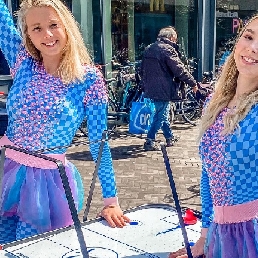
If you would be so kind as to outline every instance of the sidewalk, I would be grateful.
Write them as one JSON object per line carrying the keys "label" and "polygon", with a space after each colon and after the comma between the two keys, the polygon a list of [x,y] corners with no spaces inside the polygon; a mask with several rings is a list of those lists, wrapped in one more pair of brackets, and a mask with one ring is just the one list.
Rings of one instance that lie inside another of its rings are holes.
{"label": "sidewalk", "polygon": [[[111,135],[109,142],[111,149],[116,176],[119,201],[122,209],[125,210],[141,205],[151,203],[167,203],[174,205],[170,187],[161,151],[144,151],[143,146],[145,139],[138,135],[129,135],[127,127],[119,127],[116,131],[116,133]],[[167,149],[171,167],[182,207],[188,207],[193,209],[200,210],[199,181],[200,183],[201,166],[198,154],[198,145],[197,141],[198,127],[186,124],[176,123],[172,128],[175,135],[180,137],[179,141],[174,146]],[[81,173],[85,189],[85,203],[87,197],[95,165],[91,157],[88,146],[82,145],[75,147],[70,147],[68,151],[67,158],[75,164]],[[89,215],[89,219],[94,218],[103,206],[99,181],[97,180]],[[156,139],[160,140],[164,140],[161,132]],[[84,141],[83,136],[76,140]],[[79,215],[82,220],[83,210]]]}

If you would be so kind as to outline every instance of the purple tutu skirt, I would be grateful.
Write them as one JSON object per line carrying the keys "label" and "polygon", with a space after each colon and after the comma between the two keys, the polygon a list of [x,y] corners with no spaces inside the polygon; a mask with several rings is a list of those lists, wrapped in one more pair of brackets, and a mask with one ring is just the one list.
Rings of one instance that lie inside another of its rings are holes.
{"label": "purple tutu skirt", "polygon": [[212,223],[209,228],[206,243],[205,252],[206,258],[258,258],[258,223],[256,219],[245,222],[234,223],[222,224]]}
{"label": "purple tutu skirt", "polygon": [[[3,182],[2,189],[2,197],[0,201],[0,216],[18,216],[23,221],[33,226],[40,233],[68,226],[73,224],[71,215],[58,169],[44,169],[25,166],[18,163],[8,158],[5,159]],[[72,163],[68,162],[65,168],[67,174],[75,203],[78,210],[82,209],[84,192],[81,177],[75,166]]]}

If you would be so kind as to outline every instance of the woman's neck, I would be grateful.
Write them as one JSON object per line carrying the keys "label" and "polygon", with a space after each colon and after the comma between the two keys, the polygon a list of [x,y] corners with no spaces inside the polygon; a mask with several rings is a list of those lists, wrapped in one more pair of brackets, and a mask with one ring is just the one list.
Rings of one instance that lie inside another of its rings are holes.
{"label": "woman's neck", "polygon": [[56,57],[43,57],[43,62],[42,60],[45,69],[47,73],[54,75],[57,75],[58,74],[58,70],[60,65],[60,59]]}
{"label": "woman's neck", "polygon": [[236,92],[232,99],[229,102],[227,106],[229,107],[227,108],[235,108],[239,99],[245,94],[248,94],[258,89],[258,82],[252,78],[242,77],[244,76],[239,76],[237,82]]}

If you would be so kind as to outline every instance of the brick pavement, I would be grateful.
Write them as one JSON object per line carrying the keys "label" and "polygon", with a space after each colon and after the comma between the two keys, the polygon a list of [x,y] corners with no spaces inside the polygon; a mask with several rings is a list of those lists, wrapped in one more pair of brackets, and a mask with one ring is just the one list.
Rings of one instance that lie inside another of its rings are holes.
{"label": "brick pavement", "polygon": [[[136,206],[149,203],[168,203],[174,205],[170,187],[163,160],[162,151],[157,151],[147,152],[143,150],[144,137],[128,134],[128,127],[119,127],[114,134],[111,135],[109,142],[111,149],[116,176],[119,201],[123,210],[129,209]],[[179,141],[173,147],[167,148],[169,158],[182,208],[183,207],[188,207],[193,209],[200,210],[199,182],[200,182],[200,162],[198,154],[198,144],[196,139],[199,127],[181,123],[176,123],[172,127],[175,135],[180,137]],[[87,196],[94,168],[94,164],[87,146],[81,144],[78,148],[74,146],[69,148],[67,158],[75,164],[81,173]],[[101,209],[103,204],[101,197],[101,191],[99,182],[97,182],[88,219],[94,218]],[[157,137],[158,140],[163,140],[163,136],[160,132]],[[80,137],[76,139],[82,141],[84,137]],[[82,219],[83,212],[80,212],[80,218]]]}

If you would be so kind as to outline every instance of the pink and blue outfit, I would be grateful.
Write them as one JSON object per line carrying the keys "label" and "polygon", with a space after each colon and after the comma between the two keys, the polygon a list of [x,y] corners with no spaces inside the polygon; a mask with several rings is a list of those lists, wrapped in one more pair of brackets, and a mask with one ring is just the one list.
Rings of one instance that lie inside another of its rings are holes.
{"label": "pink and blue outfit", "polygon": [[[86,116],[88,127],[88,132],[92,157],[96,161],[103,132],[106,128],[106,109],[108,100],[105,86],[102,75],[97,69],[89,65],[85,67],[85,82],[76,82],[66,85],[59,79],[47,73],[41,62],[35,60],[24,48],[21,37],[15,27],[11,16],[3,1],[0,0],[0,47],[8,62],[13,78],[13,84],[8,95],[7,105],[8,121],[8,127],[6,133],[0,140],[0,146],[7,145],[13,145],[32,152],[53,149],[42,153],[62,161],[64,165],[78,210],[82,209],[84,191],[80,174],[74,165],[65,159],[66,148],[55,148],[69,145],[82,121]],[[0,243],[5,243],[73,224],[58,169],[54,164],[7,148],[3,175],[2,190],[0,201]],[[115,176],[109,146],[105,143],[98,174],[101,183],[104,205],[117,204]]]}
{"label": "pink and blue outfit", "polygon": [[225,108],[221,111],[213,125],[206,131],[201,140],[200,145],[200,154],[202,159],[203,165],[201,184],[202,214],[202,227],[208,229],[205,251],[206,258],[253,258],[258,257],[258,223],[257,219],[258,211],[258,111],[258,104],[254,104],[247,116],[239,123],[239,128],[235,129],[234,133],[227,135],[220,134],[224,128],[223,117],[232,110]]}

